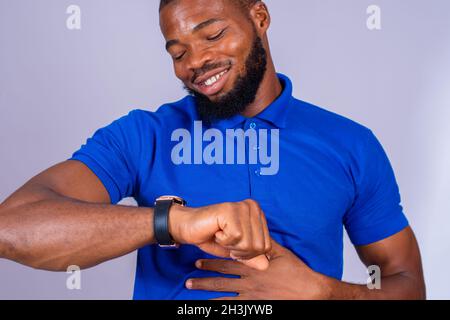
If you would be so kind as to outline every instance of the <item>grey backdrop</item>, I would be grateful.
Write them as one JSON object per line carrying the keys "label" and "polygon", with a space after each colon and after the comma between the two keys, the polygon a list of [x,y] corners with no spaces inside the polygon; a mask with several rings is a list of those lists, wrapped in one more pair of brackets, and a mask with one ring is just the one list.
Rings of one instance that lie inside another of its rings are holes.
{"label": "grey backdrop", "polygon": [[[270,35],[274,58],[278,69],[292,78],[296,96],[358,121],[373,129],[387,150],[397,175],[407,216],[416,232],[422,252],[429,298],[450,298],[450,281],[447,272],[450,261],[450,169],[450,2],[446,0],[267,0],[273,19]],[[0,202],[40,170],[66,159],[98,128],[106,125],[135,108],[154,110],[164,102],[177,100],[185,94],[173,74],[170,60],[163,48],[164,43],[158,27],[157,0],[0,0]],[[134,279],[135,253],[82,272],[82,290],[72,292],[66,289],[67,274],[37,271],[6,260],[0,260],[0,299],[55,299],[116,299],[131,299]],[[346,238],[344,280],[366,282],[365,270]],[[369,31],[366,26],[366,8],[372,4],[380,5],[382,12],[382,31]],[[72,4],[80,5],[82,12],[82,30],[66,29],[66,8]]]}

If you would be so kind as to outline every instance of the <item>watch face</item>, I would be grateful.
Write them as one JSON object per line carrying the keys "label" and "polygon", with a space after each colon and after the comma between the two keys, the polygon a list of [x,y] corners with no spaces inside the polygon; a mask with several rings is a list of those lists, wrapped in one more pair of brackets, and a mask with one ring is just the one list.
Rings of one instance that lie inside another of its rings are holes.
{"label": "watch face", "polygon": [[181,205],[181,206],[185,206],[186,205],[186,201],[180,197],[176,196],[175,196],[165,195],[167,196],[162,196],[156,199],[156,201],[171,200],[175,203]]}

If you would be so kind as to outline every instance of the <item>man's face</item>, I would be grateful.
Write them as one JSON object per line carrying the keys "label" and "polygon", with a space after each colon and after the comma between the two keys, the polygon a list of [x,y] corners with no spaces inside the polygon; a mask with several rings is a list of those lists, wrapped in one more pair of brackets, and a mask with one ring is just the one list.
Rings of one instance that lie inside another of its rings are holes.
{"label": "man's face", "polygon": [[199,105],[200,113],[210,118],[227,118],[244,111],[247,105],[253,102],[266,69],[266,52],[252,22],[242,9],[230,0],[179,0],[171,3],[162,10],[160,16],[161,29],[167,42],[167,50],[172,57],[176,76],[182,81],[188,91],[196,97]]}

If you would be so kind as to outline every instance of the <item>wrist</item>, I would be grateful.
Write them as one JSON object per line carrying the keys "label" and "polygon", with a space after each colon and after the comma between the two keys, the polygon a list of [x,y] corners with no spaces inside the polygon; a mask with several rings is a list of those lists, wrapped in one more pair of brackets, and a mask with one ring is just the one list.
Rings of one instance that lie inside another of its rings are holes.
{"label": "wrist", "polygon": [[315,271],[313,271],[313,281],[314,285],[313,294],[313,300],[331,300],[333,295],[332,292],[333,292],[333,288],[335,285],[334,281],[337,281],[334,279],[329,277]]}
{"label": "wrist", "polygon": [[326,276],[322,274],[316,273],[318,277],[317,281],[319,288],[320,295],[319,299],[324,300],[332,300],[334,295],[333,296],[334,289],[339,281],[333,278]]}
{"label": "wrist", "polygon": [[188,244],[188,241],[184,231],[182,231],[186,229],[186,224],[187,226],[189,216],[191,215],[192,208],[185,207],[180,205],[174,204],[170,209],[169,213],[168,222],[169,232],[171,236],[175,243],[182,244]]}

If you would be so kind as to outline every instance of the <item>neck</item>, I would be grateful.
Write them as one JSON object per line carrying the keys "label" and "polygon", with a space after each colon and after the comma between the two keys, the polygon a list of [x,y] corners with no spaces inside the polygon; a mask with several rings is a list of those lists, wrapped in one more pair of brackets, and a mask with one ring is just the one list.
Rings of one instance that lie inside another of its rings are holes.
{"label": "neck", "polygon": [[259,88],[256,96],[254,102],[250,104],[242,114],[243,116],[248,118],[252,118],[261,113],[281,95],[282,90],[282,86],[276,73],[274,65],[270,59],[269,59],[266,72]]}

